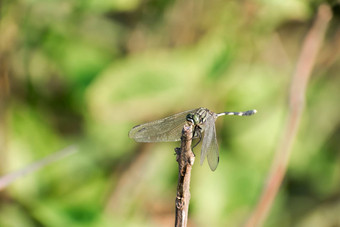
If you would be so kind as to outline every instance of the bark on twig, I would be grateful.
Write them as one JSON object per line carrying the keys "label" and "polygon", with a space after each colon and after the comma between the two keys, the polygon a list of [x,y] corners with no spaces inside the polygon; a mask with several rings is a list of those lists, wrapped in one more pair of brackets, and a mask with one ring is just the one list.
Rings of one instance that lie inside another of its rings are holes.
{"label": "bark on twig", "polygon": [[183,128],[181,142],[181,148],[176,148],[177,157],[176,159],[179,165],[179,171],[177,191],[176,202],[176,212],[175,227],[186,227],[188,218],[188,212],[190,197],[190,181],[192,165],[194,164],[195,157],[191,149],[192,138],[193,132],[193,125],[185,124]]}
{"label": "bark on twig", "polygon": [[285,174],[291,151],[294,139],[296,135],[304,105],[306,88],[318,52],[322,43],[325,32],[332,15],[330,8],[326,5],[321,5],[318,10],[316,19],[305,39],[302,48],[292,80],[289,102],[289,113],[280,143],[277,149],[268,179],[267,184],[262,193],[262,195],[252,215],[245,226],[250,227],[260,226],[267,216]]}

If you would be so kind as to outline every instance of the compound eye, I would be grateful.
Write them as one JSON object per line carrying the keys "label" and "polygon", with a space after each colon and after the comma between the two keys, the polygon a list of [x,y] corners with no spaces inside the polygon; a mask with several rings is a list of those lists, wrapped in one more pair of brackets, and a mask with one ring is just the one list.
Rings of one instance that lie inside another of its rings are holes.
{"label": "compound eye", "polygon": [[191,113],[186,116],[186,120],[192,123],[194,123],[194,118],[193,120],[194,115]]}

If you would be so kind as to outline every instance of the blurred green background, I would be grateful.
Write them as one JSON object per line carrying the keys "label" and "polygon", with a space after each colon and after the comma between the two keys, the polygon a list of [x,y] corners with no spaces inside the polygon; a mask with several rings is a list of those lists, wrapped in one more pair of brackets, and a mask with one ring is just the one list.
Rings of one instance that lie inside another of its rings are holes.
{"label": "blurred green background", "polygon": [[[220,154],[220,164],[215,172],[211,172],[207,163],[199,165],[200,146],[193,149],[198,156],[192,172],[189,226],[240,226],[248,217],[255,205],[265,182],[287,115],[289,86],[303,40],[315,17],[318,6],[326,1],[273,0],[213,1],[195,0],[180,1],[128,0],[0,0],[1,69],[0,154],[0,174],[4,175],[23,167],[71,144],[79,144],[79,152],[18,180],[0,193],[0,227],[63,226],[173,226],[178,168],[173,149],[180,143],[139,144],[128,138],[127,133],[134,125],[162,118],[175,113],[199,107],[206,107],[216,112],[258,109],[257,115],[248,118],[234,117],[219,118],[216,123]],[[340,1],[328,1],[334,13],[308,86],[306,105],[286,177],[265,226],[340,226],[340,90],[339,64],[340,34],[339,23]]]}

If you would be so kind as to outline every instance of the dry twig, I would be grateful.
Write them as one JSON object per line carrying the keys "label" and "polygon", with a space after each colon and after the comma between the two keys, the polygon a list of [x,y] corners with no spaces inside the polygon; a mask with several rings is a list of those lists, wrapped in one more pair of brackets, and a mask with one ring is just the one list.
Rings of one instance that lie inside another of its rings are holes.
{"label": "dry twig", "polygon": [[192,151],[191,147],[193,131],[193,125],[186,123],[183,128],[181,142],[181,148],[176,148],[177,158],[176,158],[179,165],[179,171],[177,191],[176,202],[176,212],[175,227],[187,227],[188,212],[190,197],[190,181],[192,165],[194,164],[195,157]]}
{"label": "dry twig", "polygon": [[280,143],[277,149],[268,179],[267,184],[263,191],[262,195],[252,215],[245,226],[250,227],[260,226],[267,216],[285,174],[291,151],[292,146],[300,121],[304,105],[306,87],[319,49],[322,43],[325,32],[332,15],[330,8],[326,5],[320,5],[315,22],[305,38],[292,80],[289,102],[289,113]]}

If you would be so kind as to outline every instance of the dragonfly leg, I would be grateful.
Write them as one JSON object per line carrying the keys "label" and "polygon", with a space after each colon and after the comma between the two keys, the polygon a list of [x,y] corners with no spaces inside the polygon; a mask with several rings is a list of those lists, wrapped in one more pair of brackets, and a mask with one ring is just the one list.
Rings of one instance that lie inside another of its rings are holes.
{"label": "dragonfly leg", "polygon": [[199,144],[202,138],[201,130],[199,129],[195,129],[194,131],[194,135],[196,132],[199,138],[199,141],[191,148],[193,149]]}

